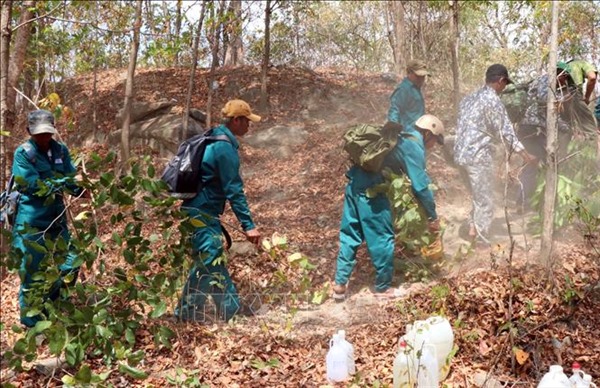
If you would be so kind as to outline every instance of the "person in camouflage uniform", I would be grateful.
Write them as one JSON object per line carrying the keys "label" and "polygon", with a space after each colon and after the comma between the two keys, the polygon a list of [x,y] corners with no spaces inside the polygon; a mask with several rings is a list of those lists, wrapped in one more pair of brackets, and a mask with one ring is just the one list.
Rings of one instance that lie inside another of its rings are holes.
{"label": "person in camouflage uniform", "polygon": [[[527,151],[537,159],[542,161],[546,160],[547,94],[550,87],[549,75],[545,74],[533,80],[529,85],[527,93],[527,106],[524,116],[519,123],[517,134],[519,139]],[[517,199],[516,203],[519,210],[528,210],[532,196],[535,192],[538,167],[534,164],[525,164],[518,177],[519,183]],[[559,154],[564,155],[572,133],[563,109],[559,109],[559,113],[557,125],[558,133]],[[565,83],[565,74],[563,68],[557,67],[558,84]],[[559,106],[569,97],[568,93],[556,93]]]}
{"label": "person in camouflage uniform", "polygon": [[492,180],[494,176],[493,165],[493,153],[492,140],[497,137],[501,138],[509,156],[514,152],[520,153],[526,162],[531,162],[535,159],[526,152],[522,143],[518,140],[505,108],[498,94],[511,82],[506,67],[500,64],[494,64],[487,69],[485,79],[486,84],[482,88],[467,96],[460,103],[454,150],[454,158],[456,163],[464,168],[469,178],[470,188],[472,199],[472,209],[470,217],[469,235],[473,240],[477,239],[486,245],[490,243],[490,228],[493,217],[493,199]]}

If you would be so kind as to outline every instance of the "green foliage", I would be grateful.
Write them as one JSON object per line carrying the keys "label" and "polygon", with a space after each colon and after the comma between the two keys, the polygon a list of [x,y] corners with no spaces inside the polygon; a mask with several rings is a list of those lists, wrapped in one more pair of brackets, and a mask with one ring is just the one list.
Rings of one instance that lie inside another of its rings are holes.
{"label": "green foliage", "polygon": [[[364,70],[383,71],[387,70],[391,61],[391,51],[389,46],[385,21],[384,3],[379,2],[286,2],[273,16],[271,34],[271,62],[276,65],[280,64],[295,63],[304,64],[310,67],[323,66],[337,66]],[[249,37],[248,59],[256,63],[260,62],[264,45],[264,35],[262,29]]]}
{"label": "green foliage", "polygon": [[208,388],[211,386],[200,383],[199,374],[200,370],[190,370],[183,368],[177,367],[175,370],[175,376],[167,376],[166,378],[170,385],[174,385],[178,387],[203,388]]}
{"label": "green foliage", "polygon": [[[92,171],[105,171],[96,182],[85,178],[83,185],[95,194],[91,206],[98,214],[113,213],[108,221],[110,233],[99,231],[94,217],[73,217],[73,237],[71,243],[86,276],[84,281],[77,283],[71,290],[63,289],[57,302],[44,302],[41,297],[48,292],[48,287],[61,275],[57,268],[65,259],[68,249],[63,239],[47,240],[31,247],[46,254],[45,271],[37,274],[35,278],[41,281],[32,289],[28,316],[42,314],[46,318],[21,336],[12,348],[4,352],[3,357],[14,370],[22,370],[24,361],[30,362],[37,357],[35,335],[42,334],[46,337],[51,354],[64,357],[69,366],[79,368],[74,376],[65,376],[63,381],[67,386],[103,382],[111,372],[123,374],[135,379],[144,379],[147,375],[139,363],[144,357],[143,350],[138,349],[137,335],[143,321],[149,320],[145,328],[150,330],[158,347],[170,348],[174,332],[156,320],[164,315],[177,297],[188,272],[187,258],[191,248],[188,236],[194,228],[188,220],[175,206],[174,199],[166,195],[164,183],[156,179],[149,157],[133,164],[130,175],[118,178],[113,173],[114,154],[103,157],[92,155],[88,168]],[[96,375],[91,373],[85,360],[98,360],[105,364],[105,369]],[[2,258],[2,265],[12,272],[18,270],[19,260],[10,256]],[[121,259],[113,271],[107,271],[106,252]],[[39,188],[42,194],[51,192],[53,184]],[[15,333],[20,333],[20,328],[12,328]]]}
{"label": "green foliage", "polygon": [[268,288],[264,294],[268,295],[272,298],[277,298],[289,296],[292,301],[307,301],[313,304],[320,304],[325,300],[328,293],[327,285],[320,288],[314,286],[312,279],[312,275],[316,267],[309,259],[308,257],[299,252],[289,253],[287,238],[275,232],[270,239],[268,238],[263,239],[262,244],[263,249],[268,253],[276,267],[271,279],[268,283]]}
{"label": "green foliage", "polygon": [[269,368],[274,368],[278,367],[280,363],[279,359],[275,358],[270,358],[269,360],[265,361],[260,358],[259,358],[252,360],[250,364],[253,368],[261,370]]}
{"label": "green foliage", "polygon": [[[569,155],[559,166],[559,173],[557,183],[557,189],[556,206],[554,214],[554,222],[557,227],[563,227],[573,220],[573,207],[578,208],[582,203],[580,198],[586,198],[586,211],[595,216],[600,215],[600,178],[597,173],[595,144],[589,140],[574,139],[570,142],[567,150]],[[532,200],[533,206],[541,212],[545,186],[545,170],[541,169],[538,178],[538,186]]]}
{"label": "green foliage", "polygon": [[435,285],[431,288],[430,293],[432,301],[431,303],[433,309],[439,312],[443,315],[446,308],[446,300],[450,293],[450,286],[443,284],[438,284],[440,285]]}
{"label": "green foliage", "polygon": [[367,195],[374,196],[384,192],[388,197],[392,207],[394,218],[394,224],[396,235],[396,241],[410,252],[420,256],[420,248],[428,245],[435,240],[427,228],[427,218],[423,210],[414,196],[410,179],[405,175],[396,175],[388,169],[383,172],[386,178],[386,182],[367,191]]}
{"label": "green foliage", "polygon": [[[580,199],[575,199],[572,207],[569,213],[569,222],[574,223],[581,233],[586,244],[598,254],[598,258],[600,259],[600,212],[596,198],[590,200],[584,201]],[[600,266],[600,261],[598,263]]]}
{"label": "green foliage", "polygon": [[578,290],[570,276],[567,273],[565,276],[565,288],[562,297],[565,304],[572,304],[575,300],[580,300],[582,296]]}

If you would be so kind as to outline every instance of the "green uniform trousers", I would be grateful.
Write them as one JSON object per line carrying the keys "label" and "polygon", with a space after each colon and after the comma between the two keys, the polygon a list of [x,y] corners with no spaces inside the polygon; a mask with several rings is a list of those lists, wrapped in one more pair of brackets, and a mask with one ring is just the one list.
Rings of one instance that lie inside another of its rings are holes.
{"label": "green uniform trousers", "polygon": [[391,286],[393,274],[394,234],[392,219],[392,214],[389,201],[385,195],[379,195],[373,198],[368,198],[365,193],[353,188],[352,182],[349,182],[346,188],[343,212],[340,230],[340,247],[337,259],[337,267],[335,277],[336,284],[346,285],[356,264],[356,251],[364,240],[376,272],[375,287],[375,292],[383,292]]}
{"label": "green uniform trousers", "polygon": [[236,288],[226,267],[223,255],[222,230],[220,222],[206,218],[202,220],[207,223],[206,227],[198,228],[192,237],[194,264],[190,272],[178,306],[174,315],[183,320],[199,321],[204,319],[205,313],[204,309],[207,296],[212,297],[216,306],[218,317],[228,321],[239,311],[240,303]]}

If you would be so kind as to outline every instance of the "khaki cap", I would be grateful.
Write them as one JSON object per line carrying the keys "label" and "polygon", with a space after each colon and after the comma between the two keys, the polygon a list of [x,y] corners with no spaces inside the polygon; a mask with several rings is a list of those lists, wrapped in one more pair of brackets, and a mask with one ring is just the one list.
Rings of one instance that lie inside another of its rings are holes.
{"label": "khaki cap", "polygon": [[407,73],[414,73],[418,76],[426,76],[430,75],[430,73],[427,69],[427,65],[424,61],[413,59],[408,62],[407,67]]}
{"label": "khaki cap", "polygon": [[222,110],[223,117],[238,117],[242,116],[247,118],[253,122],[259,122],[261,119],[261,117],[257,115],[252,113],[251,109],[248,103],[242,100],[231,100],[227,102]]}

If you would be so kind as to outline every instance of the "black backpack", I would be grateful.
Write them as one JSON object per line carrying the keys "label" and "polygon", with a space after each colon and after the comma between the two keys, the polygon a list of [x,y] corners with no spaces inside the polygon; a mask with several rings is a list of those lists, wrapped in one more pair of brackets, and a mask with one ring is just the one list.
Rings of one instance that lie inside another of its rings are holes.
{"label": "black backpack", "polygon": [[208,131],[202,134],[196,135],[188,139],[181,143],[176,154],[170,161],[162,174],[161,178],[167,185],[170,196],[180,199],[188,199],[193,198],[202,190],[201,165],[205,150],[208,143],[216,141],[225,141],[230,142],[229,138],[225,135],[212,136],[212,132]]}

